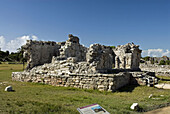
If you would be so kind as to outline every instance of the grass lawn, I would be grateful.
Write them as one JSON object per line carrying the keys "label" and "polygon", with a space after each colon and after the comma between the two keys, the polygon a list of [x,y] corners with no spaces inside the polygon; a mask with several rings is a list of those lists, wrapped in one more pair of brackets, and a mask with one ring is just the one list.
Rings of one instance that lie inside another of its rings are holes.
{"label": "grass lawn", "polygon": [[155,76],[158,77],[160,79],[159,83],[165,83],[170,84],[170,77],[168,76]]}
{"label": "grass lawn", "polygon": [[[103,107],[112,114],[138,113],[130,110],[131,104],[135,102],[139,103],[140,107],[145,110],[149,110],[162,104],[170,103],[170,90],[157,89],[152,87],[142,86],[134,87],[136,86],[127,86],[118,91],[113,93],[109,92],[100,92],[96,90],[85,90],[73,88],[57,87],[52,86],[25,82],[17,82],[11,80],[11,73],[17,71],[22,71],[22,64],[9,64],[11,65],[4,64],[0,64],[0,113],[37,113],[44,114],[42,113],[75,114],[79,114],[76,108],[92,104],[97,103]],[[4,90],[7,85],[11,85],[16,92],[5,92]],[[151,93],[155,99],[149,99],[148,97]]]}

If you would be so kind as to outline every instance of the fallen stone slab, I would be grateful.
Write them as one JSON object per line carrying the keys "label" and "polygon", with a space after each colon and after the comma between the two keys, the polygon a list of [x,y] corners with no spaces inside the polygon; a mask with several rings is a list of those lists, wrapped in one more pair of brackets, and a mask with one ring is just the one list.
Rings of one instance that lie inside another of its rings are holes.
{"label": "fallen stone slab", "polygon": [[9,92],[14,91],[12,88],[12,86],[7,86],[5,89],[5,91]]}
{"label": "fallen stone slab", "polygon": [[130,108],[130,109],[134,110],[138,110],[139,108],[139,104],[137,103],[133,103]]}
{"label": "fallen stone slab", "polygon": [[155,87],[157,88],[166,89],[170,89],[170,84],[166,84],[162,83],[163,84],[156,84]]}

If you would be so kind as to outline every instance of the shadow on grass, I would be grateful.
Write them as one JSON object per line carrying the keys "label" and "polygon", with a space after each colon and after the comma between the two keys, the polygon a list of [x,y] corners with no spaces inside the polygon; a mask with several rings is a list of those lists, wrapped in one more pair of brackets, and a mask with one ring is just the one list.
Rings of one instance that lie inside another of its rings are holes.
{"label": "shadow on grass", "polygon": [[11,90],[9,91],[4,91],[7,92],[17,92],[15,90]]}
{"label": "shadow on grass", "polygon": [[132,92],[135,88],[139,86],[140,85],[128,85],[126,86],[121,88],[116,91],[118,92]]}
{"label": "shadow on grass", "polygon": [[170,79],[159,79],[162,81],[170,81]]}

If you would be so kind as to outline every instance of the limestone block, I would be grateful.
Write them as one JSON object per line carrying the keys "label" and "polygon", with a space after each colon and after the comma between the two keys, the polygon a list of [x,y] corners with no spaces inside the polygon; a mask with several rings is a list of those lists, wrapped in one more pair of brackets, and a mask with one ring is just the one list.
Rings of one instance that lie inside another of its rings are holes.
{"label": "limestone block", "polygon": [[106,91],[107,90],[107,86],[102,85],[98,85],[99,92],[100,91]]}
{"label": "limestone block", "polygon": [[9,92],[13,91],[12,86],[7,86],[5,89],[5,91]]}
{"label": "limestone block", "polygon": [[130,108],[130,109],[134,110],[138,110],[139,108],[139,104],[137,103],[133,103]]}

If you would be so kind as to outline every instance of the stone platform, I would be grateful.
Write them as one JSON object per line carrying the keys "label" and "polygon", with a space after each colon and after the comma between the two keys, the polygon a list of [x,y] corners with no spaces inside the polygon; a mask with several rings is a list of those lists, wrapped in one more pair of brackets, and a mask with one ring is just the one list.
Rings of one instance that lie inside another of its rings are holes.
{"label": "stone platform", "polygon": [[129,73],[108,74],[75,74],[63,75],[49,74],[39,73],[31,74],[28,72],[13,72],[12,75],[12,80],[26,82],[31,82],[47,84],[55,86],[72,87],[84,89],[97,89],[100,91],[114,91],[130,83],[130,78],[131,74]]}

